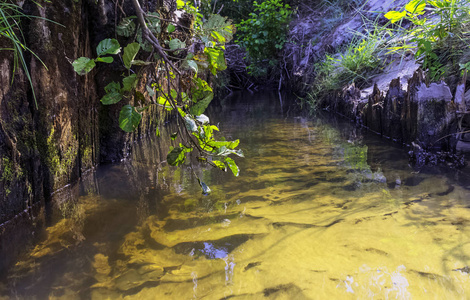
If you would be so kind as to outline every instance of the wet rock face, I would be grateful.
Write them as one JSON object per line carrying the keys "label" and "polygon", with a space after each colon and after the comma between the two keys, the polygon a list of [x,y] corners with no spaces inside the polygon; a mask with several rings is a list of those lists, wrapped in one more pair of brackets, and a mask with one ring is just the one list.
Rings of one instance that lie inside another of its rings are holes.
{"label": "wet rock face", "polygon": [[444,83],[432,83],[427,85],[422,71],[418,70],[408,81],[407,90],[403,89],[400,77],[391,81],[386,93],[382,91],[375,85],[371,94],[364,99],[356,92],[351,92],[356,89],[352,87],[345,89],[341,95],[337,95],[332,103],[334,103],[333,110],[354,120],[359,124],[366,126],[371,130],[395,141],[410,144],[414,143],[424,149],[450,150],[455,148],[457,140],[453,134],[458,131],[457,125],[459,118],[456,113],[460,107],[453,102],[453,97],[449,87]]}
{"label": "wet rock face", "polygon": [[[41,17],[21,20],[26,45],[43,61],[44,65],[28,52],[24,53],[37,101],[36,106],[31,87],[23,70],[15,67],[12,51],[0,51],[0,240],[11,230],[10,221],[16,218],[27,218],[31,224],[36,223],[39,209],[52,198],[52,193],[77,180],[83,173],[97,165],[101,161],[117,161],[128,155],[129,144],[149,132],[161,111],[155,109],[145,113],[139,130],[133,134],[125,134],[118,126],[119,105],[102,110],[99,100],[110,79],[108,73],[119,77],[122,70],[116,70],[117,65],[99,66],[87,75],[79,77],[73,69],[71,62],[78,57],[92,57],[96,55],[95,47],[102,39],[110,37],[115,25],[115,5],[108,1],[65,0],[45,3],[40,6],[30,1],[21,1],[24,13]],[[28,233],[18,233],[16,240],[29,240]],[[128,14],[133,15],[131,2],[122,7]],[[0,39],[0,48],[11,47],[6,39]],[[0,242],[0,258],[6,248],[6,244]],[[154,7],[158,1],[146,1]]]}

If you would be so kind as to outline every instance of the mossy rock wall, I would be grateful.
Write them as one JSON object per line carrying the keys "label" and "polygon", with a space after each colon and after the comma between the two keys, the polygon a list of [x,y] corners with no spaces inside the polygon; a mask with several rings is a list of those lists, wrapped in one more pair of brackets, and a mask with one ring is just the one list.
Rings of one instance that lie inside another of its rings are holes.
{"label": "mossy rock wall", "polygon": [[[23,20],[22,27],[28,47],[41,58],[44,64],[30,54],[25,53],[37,101],[37,108],[31,87],[22,69],[18,68],[14,71],[14,57],[10,51],[0,51],[0,242],[0,269],[10,262],[4,253],[15,253],[21,244],[31,240],[33,228],[44,223],[44,203],[55,203],[54,195],[61,195],[60,190],[76,181],[86,172],[102,161],[117,161],[129,155],[130,145],[138,139],[155,131],[157,123],[166,118],[161,109],[153,108],[144,113],[140,127],[135,133],[127,134],[118,127],[119,104],[103,108],[99,101],[112,76],[120,76],[121,71],[116,63],[105,66],[100,65],[84,77],[76,74],[71,64],[76,58],[84,56],[93,57],[98,43],[105,38],[114,37],[115,15],[115,2],[109,0],[97,1],[91,0],[35,1],[26,0],[21,3],[24,13],[42,17]],[[132,6],[127,3],[123,8],[129,16],[133,14]],[[162,4],[156,1],[147,1],[146,5],[154,8]],[[0,39],[1,48],[7,47],[9,42]]]}

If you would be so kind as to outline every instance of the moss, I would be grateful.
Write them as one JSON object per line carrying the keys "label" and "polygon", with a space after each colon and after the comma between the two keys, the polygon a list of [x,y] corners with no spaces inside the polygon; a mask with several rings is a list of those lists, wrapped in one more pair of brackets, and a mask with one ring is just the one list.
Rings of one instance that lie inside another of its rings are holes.
{"label": "moss", "polygon": [[15,179],[22,177],[24,174],[23,170],[19,165],[15,165],[13,161],[6,157],[3,157],[1,161],[0,169],[1,173],[0,181],[4,181],[5,192],[7,196],[11,193],[11,188],[13,183]]}
{"label": "moss", "polygon": [[[51,171],[56,177],[65,175],[70,173],[76,159],[78,152],[78,147],[71,145],[61,159],[57,146],[54,141],[54,135],[55,131],[53,127],[46,141],[47,145],[47,154],[46,152],[47,160],[47,164]],[[75,136],[73,136],[73,140],[77,140]]]}

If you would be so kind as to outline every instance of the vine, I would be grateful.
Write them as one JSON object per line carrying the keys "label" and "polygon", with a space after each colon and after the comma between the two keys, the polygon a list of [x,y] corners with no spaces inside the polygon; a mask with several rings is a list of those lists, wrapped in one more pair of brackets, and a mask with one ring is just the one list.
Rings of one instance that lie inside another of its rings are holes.
{"label": "vine", "polygon": [[[132,0],[137,15],[123,18],[116,27],[116,34],[132,41],[122,48],[117,39],[109,38],[101,41],[96,48],[97,58],[80,57],[73,62],[74,70],[81,75],[87,74],[99,63],[114,63],[114,56],[118,55],[127,71],[121,82],[110,82],[105,88],[106,93],[100,100],[103,105],[113,105],[124,99],[128,100],[133,99],[138,106],[127,104],[122,107],[119,116],[119,126],[123,131],[132,132],[138,127],[144,111],[154,104],[176,114],[179,131],[170,137],[174,140],[178,137],[182,141],[171,147],[167,157],[168,164],[178,166],[186,162],[186,154],[196,150],[198,160],[224,171],[230,170],[237,177],[240,169],[230,155],[244,157],[242,150],[237,148],[240,140],[226,141],[223,137],[216,139],[215,131],[219,131],[218,127],[210,124],[209,118],[203,113],[213,98],[213,90],[200,74],[207,70],[216,76],[217,72],[227,69],[224,56],[225,44],[233,38],[234,27],[229,20],[217,14],[210,15],[205,21],[197,8],[190,2],[176,1],[177,9],[184,13],[180,17],[190,21],[183,24],[165,18],[158,12],[147,12],[142,9],[138,0]],[[209,187],[198,178],[199,183],[204,193],[210,193]],[[143,93],[136,89],[139,82],[144,82],[146,91]]]}

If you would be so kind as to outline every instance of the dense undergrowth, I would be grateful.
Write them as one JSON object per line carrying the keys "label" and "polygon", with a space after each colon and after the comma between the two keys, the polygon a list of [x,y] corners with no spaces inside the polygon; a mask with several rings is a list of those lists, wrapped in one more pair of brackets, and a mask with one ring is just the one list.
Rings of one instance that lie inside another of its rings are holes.
{"label": "dense undergrowth", "polygon": [[[450,86],[455,85],[464,71],[470,70],[469,44],[470,38],[470,0],[442,0],[436,1],[410,0],[404,8],[396,11],[385,12],[373,20],[368,19],[363,15],[363,27],[357,31],[349,44],[323,56],[314,65],[314,79],[310,87],[307,100],[311,107],[315,108],[322,104],[326,96],[346,85],[352,84],[361,87],[368,83],[368,78],[376,72],[379,72],[394,60],[402,61],[405,57],[413,56],[427,75],[429,81],[445,80]],[[384,18],[388,21],[382,25]]]}

